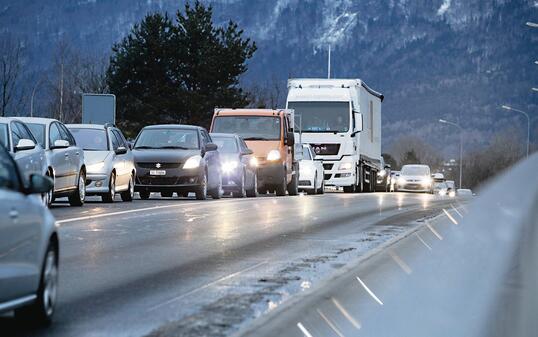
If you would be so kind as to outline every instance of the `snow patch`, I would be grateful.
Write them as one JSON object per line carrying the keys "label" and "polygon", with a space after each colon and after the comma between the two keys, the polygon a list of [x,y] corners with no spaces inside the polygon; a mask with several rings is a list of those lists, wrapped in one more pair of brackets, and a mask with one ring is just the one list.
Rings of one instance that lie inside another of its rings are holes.
{"label": "snow patch", "polygon": [[325,0],[325,9],[323,15],[323,21],[320,30],[318,30],[319,37],[315,38],[313,41],[315,48],[323,48],[328,45],[335,46],[343,43],[351,36],[351,32],[356,26],[358,21],[357,18],[358,12],[354,12],[350,10],[352,3],[350,0],[334,1],[336,0]]}
{"label": "snow patch", "polygon": [[450,7],[451,5],[451,0],[443,0],[443,2],[439,9],[438,8],[437,15],[440,16],[441,16],[445,14]]}

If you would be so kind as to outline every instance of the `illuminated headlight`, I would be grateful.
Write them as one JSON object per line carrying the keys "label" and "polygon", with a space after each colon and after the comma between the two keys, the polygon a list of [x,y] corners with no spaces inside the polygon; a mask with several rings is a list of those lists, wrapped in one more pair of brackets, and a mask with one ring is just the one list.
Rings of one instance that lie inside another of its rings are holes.
{"label": "illuminated headlight", "polygon": [[424,178],[423,180],[422,178],[421,185],[425,187],[426,187],[431,185],[432,183],[432,178]]}
{"label": "illuminated headlight", "polygon": [[353,163],[349,162],[345,163],[341,163],[339,166],[339,170],[351,170],[353,167]]}
{"label": "illuminated headlight", "polygon": [[456,193],[454,191],[450,191],[448,194],[448,196],[452,198],[453,197],[455,197]]}
{"label": "illuminated headlight", "polygon": [[267,158],[267,160],[270,161],[275,161],[280,160],[281,156],[280,151],[278,150],[272,150],[268,153]]}
{"label": "illuminated headlight", "polygon": [[100,163],[92,164],[87,166],[87,172],[93,173],[100,172],[104,171],[105,165],[105,163],[103,162],[98,162]]}
{"label": "illuminated headlight", "polygon": [[402,177],[400,177],[397,179],[397,183],[400,185],[404,185],[406,183],[406,179]]}
{"label": "illuminated headlight", "polygon": [[258,165],[258,161],[256,157],[251,157],[250,161],[249,163],[251,167],[257,167]]}
{"label": "illuminated headlight", "polygon": [[185,169],[194,169],[199,167],[202,159],[202,157],[198,155],[192,157],[190,157],[185,163],[183,167]]}
{"label": "illuminated headlight", "polygon": [[386,173],[386,172],[385,170],[381,170],[378,174],[378,177],[382,177],[381,178],[385,177]]}
{"label": "illuminated headlight", "polygon": [[222,164],[222,171],[225,173],[230,173],[234,171],[239,165],[240,164],[236,161],[229,161],[231,162],[226,162]]}

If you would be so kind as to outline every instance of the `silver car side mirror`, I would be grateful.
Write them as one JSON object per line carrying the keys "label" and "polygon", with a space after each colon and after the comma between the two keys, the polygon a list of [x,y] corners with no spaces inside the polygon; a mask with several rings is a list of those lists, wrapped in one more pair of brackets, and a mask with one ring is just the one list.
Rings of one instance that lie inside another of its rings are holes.
{"label": "silver car side mirror", "polygon": [[34,149],[36,146],[36,145],[32,140],[28,139],[20,139],[18,143],[15,147],[15,151],[19,151],[30,150]]}

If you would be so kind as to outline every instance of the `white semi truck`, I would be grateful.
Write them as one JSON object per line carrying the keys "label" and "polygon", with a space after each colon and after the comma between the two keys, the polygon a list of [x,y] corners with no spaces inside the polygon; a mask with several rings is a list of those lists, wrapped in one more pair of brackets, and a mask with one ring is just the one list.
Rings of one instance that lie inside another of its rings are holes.
{"label": "white semi truck", "polygon": [[322,160],[325,171],[324,181],[327,186],[342,187],[345,193],[375,191],[376,177],[378,172],[382,169],[381,164],[381,104],[383,100],[383,95],[371,89],[359,79],[289,79],[288,86],[287,109],[295,109],[296,127],[302,132],[301,139],[302,143],[310,144],[315,151],[317,160]]}

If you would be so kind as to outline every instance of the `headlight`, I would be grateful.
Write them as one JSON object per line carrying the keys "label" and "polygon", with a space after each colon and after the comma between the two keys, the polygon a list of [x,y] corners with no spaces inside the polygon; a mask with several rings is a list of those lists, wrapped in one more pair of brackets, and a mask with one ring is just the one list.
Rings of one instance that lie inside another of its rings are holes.
{"label": "headlight", "polygon": [[267,160],[270,161],[275,161],[280,160],[281,156],[280,151],[278,150],[272,150],[268,153],[267,158]]}
{"label": "headlight", "polygon": [[400,177],[397,179],[397,183],[400,185],[404,185],[406,183],[406,179],[402,177]]}
{"label": "headlight", "polygon": [[453,198],[451,197],[455,197],[456,193],[454,191],[451,191],[448,193],[449,197]]}
{"label": "headlight", "polygon": [[105,165],[105,163],[104,162],[101,162],[93,164],[87,166],[87,172],[93,173],[100,172],[104,171]]}
{"label": "headlight", "polygon": [[378,175],[378,176],[382,178],[386,175],[386,171],[385,170],[381,170]]}
{"label": "headlight", "polygon": [[202,159],[202,157],[198,155],[192,157],[190,157],[185,163],[183,167],[185,169],[194,169],[199,167]]}
{"label": "headlight", "polygon": [[421,184],[426,187],[426,186],[430,186],[432,183],[432,178],[428,178],[430,177],[422,179]]}
{"label": "headlight", "polygon": [[249,163],[251,167],[257,167],[258,165],[258,161],[256,157],[251,157],[250,161]]}
{"label": "headlight", "polygon": [[351,170],[353,167],[353,163],[349,162],[345,163],[341,163],[339,166],[339,170]]}
{"label": "headlight", "polygon": [[239,165],[240,164],[236,161],[229,161],[231,162],[226,162],[222,164],[222,171],[225,173],[229,173],[235,170]]}

